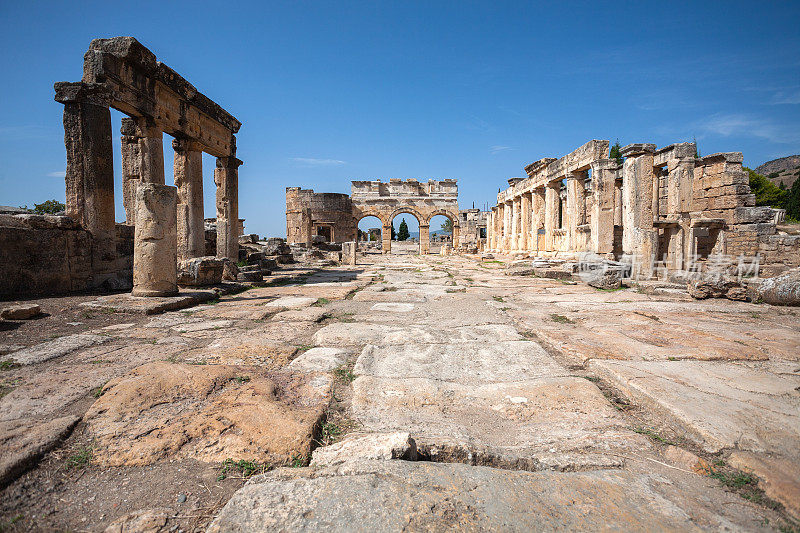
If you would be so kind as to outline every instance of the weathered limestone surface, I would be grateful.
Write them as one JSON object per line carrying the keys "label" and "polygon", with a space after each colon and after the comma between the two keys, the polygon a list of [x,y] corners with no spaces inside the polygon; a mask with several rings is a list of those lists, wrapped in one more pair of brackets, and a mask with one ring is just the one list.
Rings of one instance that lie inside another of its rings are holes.
{"label": "weathered limestone surface", "polygon": [[38,345],[13,352],[8,355],[9,359],[19,364],[27,365],[44,362],[59,357],[69,354],[71,352],[108,341],[109,340],[106,336],[91,334],[77,334],[60,337],[43,343]]}
{"label": "weathered limestone surface", "polygon": [[70,432],[80,419],[74,415],[58,418],[41,424],[36,421],[23,421],[17,420],[0,422],[0,447],[3,451],[0,461],[0,487],[4,487],[26,470],[34,466],[43,455],[57,446]]}
{"label": "weathered limestone surface", "polygon": [[25,320],[30,319],[40,314],[41,314],[41,307],[36,304],[17,304],[15,305],[7,306],[0,309],[0,319],[13,320]]}
{"label": "weathered limestone surface", "polygon": [[466,531],[593,531],[600,530],[691,531],[722,528],[757,528],[747,517],[746,505],[729,496],[716,503],[713,496],[703,493],[704,488],[687,484],[679,496],[663,481],[664,470],[645,472],[612,471],[551,473],[514,472],[478,466],[399,461],[367,461],[361,464],[315,470],[281,469],[255,478],[236,493],[207,530],[212,533],[224,531],[325,530],[340,531],[435,531],[456,529]]}
{"label": "weathered limestone surface", "polygon": [[319,422],[324,405],[329,400],[331,381],[324,376],[269,375],[259,368],[221,365],[199,366],[164,363],[153,363],[136,369],[129,374],[106,385],[104,394],[87,413],[85,419],[96,444],[95,459],[103,465],[138,465],[149,464],[166,457],[189,457],[208,462],[221,462],[230,457],[242,459],[288,462],[294,454],[302,456],[310,453],[313,428]]}

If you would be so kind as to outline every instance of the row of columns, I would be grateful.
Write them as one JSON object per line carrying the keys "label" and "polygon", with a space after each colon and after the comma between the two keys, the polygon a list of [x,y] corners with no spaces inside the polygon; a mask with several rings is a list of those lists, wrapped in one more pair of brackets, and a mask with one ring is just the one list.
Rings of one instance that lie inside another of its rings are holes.
{"label": "row of columns", "polygon": [[[572,249],[576,246],[579,227],[587,224],[589,218],[586,209],[586,183],[588,171],[584,170],[573,172],[566,176],[566,209],[561,211],[561,184],[562,176],[534,189],[521,192],[493,207],[488,226],[488,250],[501,253],[520,252],[556,252],[556,230],[564,228],[567,249]],[[615,173],[618,164],[613,160],[603,159],[591,163],[594,202],[591,215],[591,250],[599,254],[612,253],[613,241]],[[559,217],[563,221],[559,227]]]}
{"label": "row of columns", "polygon": [[[175,187],[165,185],[162,129],[148,117],[126,118],[122,120],[123,201],[127,224],[135,226],[133,295],[149,296],[177,294],[177,261],[205,255],[202,176],[202,149],[200,144],[188,139],[173,140]],[[103,276],[112,276],[117,269],[112,132],[110,111],[111,95],[105,88],[79,83],[56,84],[56,100],[64,104],[65,143],[67,154],[66,185],[66,212],[93,235],[93,271],[98,278],[95,284],[100,286]],[[217,218],[217,258],[238,259],[238,167],[243,163],[234,156],[217,158],[215,173]]]}

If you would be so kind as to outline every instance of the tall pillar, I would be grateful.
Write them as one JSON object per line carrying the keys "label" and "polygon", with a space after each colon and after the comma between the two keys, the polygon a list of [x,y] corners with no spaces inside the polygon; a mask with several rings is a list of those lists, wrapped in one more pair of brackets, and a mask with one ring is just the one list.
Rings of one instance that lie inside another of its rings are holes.
{"label": "tall pillar", "polygon": [[137,186],[140,182],[141,171],[140,150],[140,137],[135,119],[125,116],[121,121],[122,184],[123,202],[126,218],[126,225],[135,226],[135,199]]}
{"label": "tall pillar", "polygon": [[577,249],[577,227],[585,223],[585,171],[574,172],[567,176],[567,207],[568,249],[573,250]]}
{"label": "tall pillar", "polygon": [[493,248],[494,221],[494,209],[493,207],[489,213],[488,212],[486,231],[486,244],[484,248],[487,251],[491,251]]}
{"label": "tall pillar", "polygon": [[112,133],[110,110],[110,95],[103,89],[80,83],[61,82],[55,85],[55,100],[64,104],[64,123],[67,160],[66,169],[66,213],[92,234],[98,254],[98,261],[114,260],[115,255],[115,238],[114,185]]}
{"label": "tall pillar", "polygon": [[177,231],[176,210],[177,192],[175,187],[143,182],[136,189],[136,221],[134,241],[133,288],[132,296],[170,296],[178,293],[177,282]]}
{"label": "tall pillar", "polygon": [[428,254],[430,250],[430,244],[429,225],[424,225],[420,224],[419,227],[420,251],[421,254]]}
{"label": "tall pillar", "polygon": [[614,192],[615,188],[615,170],[617,166],[617,161],[610,159],[601,159],[591,163],[593,204],[591,220],[591,250],[598,254],[611,254],[613,250],[614,222],[615,200]]}
{"label": "tall pillar", "polygon": [[178,260],[181,261],[205,255],[205,240],[203,194],[202,151],[196,143],[183,139],[173,139],[174,157],[174,178],[177,191],[177,224]]}
{"label": "tall pillar", "polygon": [[513,230],[512,222],[513,212],[513,200],[509,200],[504,203],[504,231],[503,250],[508,253],[512,248]]}
{"label": "tall pillar", "polygon": [[519,248],[526,251],[531,249],[531,209],[532,201],[531,192],[521,194],[521,214],[520,235]]}
{"label": "tall pillar", "polygon": [[498,210],[499,216],[498,225],[499,229],[498,234],[497,251],[501,253],[504,249],[504,245],[506,238],[507,234],[506,225],[506,208],[505,203],[498,203]]}
{"label": "tall pillar", "polygon": [[512,199],[511,205],[512,209],[512,230],[511,235],[512,235],[510,248],[515,251],[520,249],[520,225],[521,197],[517,196]]}
{"label": "tall pillar", "polygon": [[382,254],[391,254],[391,237],[392,229],[391,222],[388,224],[384,223],[382,226],[382,230],[381,234],[382,240]]}
{"label": "tall pillar", "polygon": [[655,145],[651,144],[632,144],[624,147],[621,154],[626,158],[623,167],[623,186],[622,190],[623,210],[623,253],[634,256],[638,262],[639,273],[648,280],[652,274],[651,261],[656,250],[657,236],[653,221],[653,202],[654,172],[653,165]]}
{"label": "tall pillar", "polygon": [[554,244],[553,233],[558,224],[558,205],[561,181],[557,180],[546,185],[545,192],[545,215],[544,219],[545,235],[545,251],[549,252],[554,250]]}
{"label": "tall pillar", "polygon": [[227,258],[233,261],[238,261],[238,168],[243,162],[233,156],[217,158],[214,179],[216,185],[217,237],[217,258]]}
{"label": "tall pillar", "polygon": [[452,228],[452,247],[454,252],[457,248],[457,244],[460,236],[460,225],[456,224],[454,224]]}
{"label": "tall pillar", "polygon": [[533,250],[538,251],[542,251],[544,243],[540,241],[539,230],[544,228],[545,224],[545,208],[546,202],[545,200],[546,190],[543,186],[534,190],[532,194],[532,228],[531,233],[533,241]]}
{"label": "tall pillar", "polygon": [[139,140],[140,160],[140,178],[142,183],[152,183],[160,185],[165,185],[164,169],[163,146],[163,135],[162,131],[151,119],[145,118],[139,118],[137,126],[140,136]]}

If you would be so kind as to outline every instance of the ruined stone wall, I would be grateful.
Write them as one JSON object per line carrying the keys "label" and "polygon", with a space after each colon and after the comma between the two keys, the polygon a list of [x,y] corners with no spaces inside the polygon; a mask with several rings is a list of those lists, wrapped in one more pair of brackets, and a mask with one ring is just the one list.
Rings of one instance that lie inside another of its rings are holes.
{"label": "ruined stone wall", "polygon": [[351,199],[348,195],[337,193],[316,193],[310,189],[302,189],[298,187],[288,187],[286,191],[287,242],[291,244],[302,244],[309,246],[314,235],[325,235],[330,238],[330,242],[342,243],[356,240],[356,222],[354,218]]}
{"label": "ruined stone wall", "polygon": [[27,296],[59,294],[103,288],[108,289],[129,289],[132,285],[133,239],[133,227],[117,224],[114,255],[106,260],[114,265],[116,274],[112,276],[98,274],[98,269],[93,264],[95,241],[91,233],[82,228],[73,218],[63,216],[25,215],[0,215],[0,291],[0,298],[12,298],[16,296]]}
{"label": "ruined stone wall", "polygon": [[608,258],[633,260],[643,265],[642,274],[647,277],[655,273],[656,262],[670,270],[684,270],[700,263],[725,257],[732,262],[737,258],[758,258],[762,275],[774,275],[800,264],[800,237],[780,234],[776,226],[776,211],[768,207],[755,207],[755,196],[750,192],[748,175],[742,166],[742,153],[720,153],[698,158],[694,143],[676,143],[657,150],[654,144],[639,143],[625,146],[620,153],[625,159],[622,165],[608,158],[608,141],[592,140],[560,159],[544,158],[526,167],[527,179],[511,178],[507,189],[499,192],[489,226],[489,248],[495,252],[576,258],[587,251]]}

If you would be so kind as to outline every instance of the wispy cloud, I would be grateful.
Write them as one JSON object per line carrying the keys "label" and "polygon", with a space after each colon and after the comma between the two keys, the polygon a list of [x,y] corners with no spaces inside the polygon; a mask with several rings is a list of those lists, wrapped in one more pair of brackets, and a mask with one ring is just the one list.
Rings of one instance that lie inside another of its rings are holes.
{"label": "wispy cloud", "polygon": [[513,150],[514,149],[508,146],[497,145],[489,146],[489,150],[492,155],[495,155],[499,153]]}
{"label": "wispy cloud", "polygon": [[294,157],[289,160],[301,166],[311,167],[316,166],[339,166],[347,164],[345,161],[334,159],[306,158],[304,157]]}
{"label": "wispy cloud", "polygon": [[779,124],[767,119],[753,117],[741,114],[717,114],[700,121],[696,125],[697,130],[706,133],[721,135],[726,137],[731,136],[754,137],[765,139],[773,143],[788,144],[800,143],[800,133],[797,128]]}
{"label": "wispy cloud", "polygon": [[64,172],[66,171],[56,171],[54,172],[50,172],[46,174],[47,177],[60,178],[64,178],[66,173]]}
{"label": "wispy cloud", "polygon": [[793,91],[785,91],[775,93],[770,103],[774,105],[783,104],[800,104],[800,90]]}

